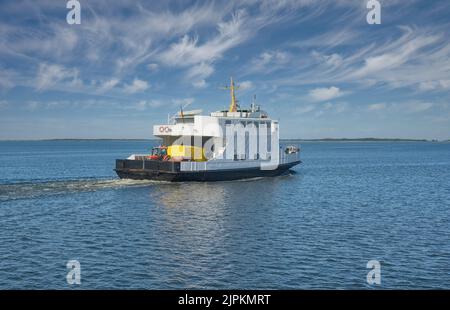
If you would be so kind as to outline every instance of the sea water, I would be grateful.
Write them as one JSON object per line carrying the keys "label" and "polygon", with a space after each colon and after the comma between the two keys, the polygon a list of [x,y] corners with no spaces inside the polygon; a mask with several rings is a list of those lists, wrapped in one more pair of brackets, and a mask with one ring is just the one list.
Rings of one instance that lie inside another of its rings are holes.
{"label": "sea water", "polygon": [[[111,288],[176,289],[329,289],[450,288],[450,144],[423,142],[300,142],[302,163],[285,176],[238,181],[205,183],[173,183],[119,180],[113,170],[116,158],[125,158],[134,153],[146,153],[156,141],[65,140],[61,141],[18,141],[0,142],[0,289],[107,289]],[[370,259],[379,261],[381,268],[381,285],[367,284],[367,263]],[[71,259],[80,262],[81,285],[69,285],[66,278],[69,270],[66,265]]]}

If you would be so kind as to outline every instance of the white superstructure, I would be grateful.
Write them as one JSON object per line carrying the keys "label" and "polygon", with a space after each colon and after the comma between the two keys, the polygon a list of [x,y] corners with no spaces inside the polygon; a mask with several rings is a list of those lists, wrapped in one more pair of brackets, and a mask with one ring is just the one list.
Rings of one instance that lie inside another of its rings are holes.
{"label": "white superstructure", "polygon": [[[153,135],[162,139],[165,147],[184,145],[184,146],[193,146],[204,151],[198,158],[181,162],[181,170],[190,170],[205,169],[209,170],[222,169],[234,169],[242,167],[259,167],[263,170],[277,169],[280,164],[298,160],[298,152],[288,152],[280,149],[279,140],[279,125],[277,120],[270,119],[267,113],[261,110],[254,102],[249,109],[238,109],[234,93],[235,85],[231,79],[231,103],[228,111],[220,111],[214,112],[209,115],[201,115],[202,110],[188,111],[181,111],[166,124],[154,125],[153,130]],[[203,157],[203,160],[194,160]]]}

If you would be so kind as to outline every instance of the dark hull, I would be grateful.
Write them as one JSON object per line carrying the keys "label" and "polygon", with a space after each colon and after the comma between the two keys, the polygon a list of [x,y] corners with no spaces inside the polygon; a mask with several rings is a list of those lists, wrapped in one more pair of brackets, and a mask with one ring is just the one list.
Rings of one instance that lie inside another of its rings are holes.
{"label": "dark hull", "polygon": [[259,168],[234,169],[230,170],[210,171],[187,172],[179,171],[170,171],[146,169],[139,168],[135,169],[123,168],[116,168],[115,170],[119,178],[141,180],[155,180],[176,182],[189,181],[197,181],[201,182],[208,181],[224,181],[262,177],[270,177],[282,175],[288,172],[290,168],[300,163],[300,161],[296,161],[287,164],[279,165],[277,169],[273,170],[262,170]]}

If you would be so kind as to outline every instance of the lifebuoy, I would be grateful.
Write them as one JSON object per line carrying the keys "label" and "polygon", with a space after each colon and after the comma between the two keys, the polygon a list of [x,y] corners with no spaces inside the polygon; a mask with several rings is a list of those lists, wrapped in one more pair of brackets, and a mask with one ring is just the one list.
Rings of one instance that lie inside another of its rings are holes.
{"label": "lifebuoy", "polygon": [[171,132],[171,128],[168,126],[160,126],[159,128],[159,132],[161,133],[165,132],[167,133]]}

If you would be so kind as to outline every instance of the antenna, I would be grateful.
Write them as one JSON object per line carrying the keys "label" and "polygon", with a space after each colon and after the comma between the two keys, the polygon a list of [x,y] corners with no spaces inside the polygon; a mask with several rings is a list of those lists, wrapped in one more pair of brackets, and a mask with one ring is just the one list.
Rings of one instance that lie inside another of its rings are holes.
{"label": "antenna", "polygon": [[183,109],[183,105],[180,105],[180,114],[183,124],[184,122],[184,118]]}
{"label": "antenna", "polygon": [[[193,103],[193,101],[191,101],[184,104],[185,105],[180,105],[180,112],[182,113],[180,113],[183,120],[184,123],[184,118],[183,109],[184,109],[189,106],[189,105]],[[176,118],[177,114],[176,112],[171,118],[170,116],[170,120],[174,120]]]}

